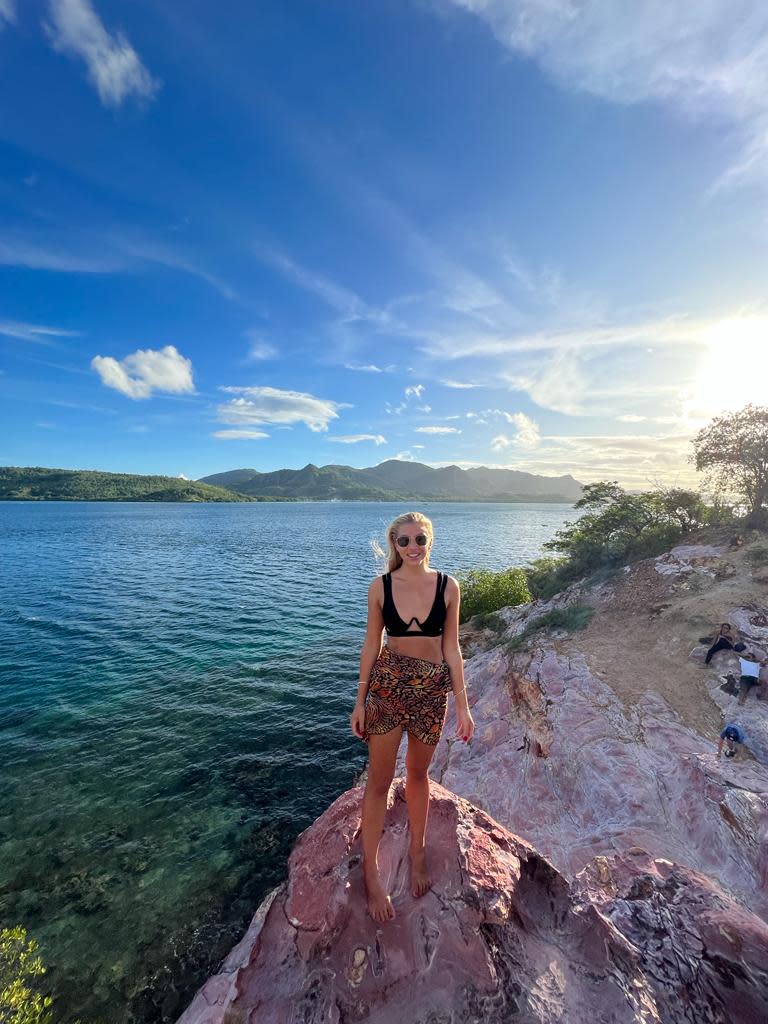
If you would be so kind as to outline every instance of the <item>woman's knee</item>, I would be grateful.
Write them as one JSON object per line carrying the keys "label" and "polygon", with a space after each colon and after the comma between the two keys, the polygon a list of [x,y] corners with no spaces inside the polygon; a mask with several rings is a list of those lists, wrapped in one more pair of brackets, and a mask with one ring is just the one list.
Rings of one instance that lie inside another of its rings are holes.
{"label": "woman's knee", "polygon": [[371,774],[369,770],[369,773],[366,784],[366,792],[375,798],[382,799],[388,795],[394,776],[394,770],[390,773],[381,773]]}
{"label": "woman's knee", "polygon": [[428,778],[428,764],[410,762],[406,758],[406,771],[407,779],[414,782],[422,782]]}

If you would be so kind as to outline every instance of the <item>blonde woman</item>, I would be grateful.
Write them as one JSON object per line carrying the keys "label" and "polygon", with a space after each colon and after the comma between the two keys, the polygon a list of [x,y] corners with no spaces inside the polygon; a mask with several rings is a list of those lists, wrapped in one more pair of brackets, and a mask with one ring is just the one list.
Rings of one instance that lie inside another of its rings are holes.
{"label": "blonde woman", "polygon": [[[456,579],[430,568],[429,561],[434,535],[431,521],[419,512],[410,512],[396,518],[387,529],[387,572],[373,581],[368,590],[368,624],[361,657],[357,699],[350,721],[353,732],[369,744],[369,765],[362,812],[363,865],[369,912],[374,921],[384,922],[395,917],[391,901],[380,879],[377,858],[390,785],[394,775],[396,756],[403,733],[407,731],[406,794],[410,829],[409,848],[412,895],[423,896],[432,885],[424,851],[429,800],[428,769],[442,730],[448,693],[453,690],[457,713],[457,737],[469,742],[475,727],[468,705],[458,633],[460,592]],[[388,641],[382,646],[384,630]]]}

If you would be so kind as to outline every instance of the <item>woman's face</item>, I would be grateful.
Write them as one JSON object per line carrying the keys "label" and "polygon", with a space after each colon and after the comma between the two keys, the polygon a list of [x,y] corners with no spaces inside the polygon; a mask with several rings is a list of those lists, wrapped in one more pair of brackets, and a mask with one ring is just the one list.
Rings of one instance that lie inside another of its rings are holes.
{"label": "woman's face", "polygon": [[[432,543],[432,538],[428,530],[418,523],[407,523],[396,528],[394,535],[395,548],[405,563],[418,566],[423,564],[428,558]],[[402,544],[404,539],[408,541],[407,545]],[[417,541],[422,541],[421,545]]]}

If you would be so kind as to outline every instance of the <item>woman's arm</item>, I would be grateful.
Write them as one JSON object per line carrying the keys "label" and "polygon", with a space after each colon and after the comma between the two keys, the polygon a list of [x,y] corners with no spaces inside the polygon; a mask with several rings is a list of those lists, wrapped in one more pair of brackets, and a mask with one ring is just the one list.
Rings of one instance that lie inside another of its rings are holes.
{"label": "woman's arm", "polygon": [[381,650],[384,626],[382,613],[383,587],[381,577],[377,577],[369,586],[368,595],[368,613],[366,633],[361,652],[359,675],[359,683],[356,704],[363,705],[367,694],[369,677],[374,664]]}
{"label": "woman's arm", "polygon": [[464,676],[464,667],[459,641],[460,588],[455,578],[449,577],[445,592],[447,613],[443,633],[443,657],[449,668],[453,693],[456,702],[457,720],[457,735],[466,740],[471,739],[474,731],[474,723],[469,708]]}

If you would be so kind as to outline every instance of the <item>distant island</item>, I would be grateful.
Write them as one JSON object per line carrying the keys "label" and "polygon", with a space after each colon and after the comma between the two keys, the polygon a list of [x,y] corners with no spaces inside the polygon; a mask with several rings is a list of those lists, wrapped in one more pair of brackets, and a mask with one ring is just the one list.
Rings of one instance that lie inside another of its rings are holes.
{"label": "distant island", "polygon": [[197,481],[174,477],[32,467],[0,467],[0,500],[13,501],[29,500],[195,502],[232,502],[322,500],[391,501],[566,502],[571,503],[581,498],[582,485],[571,476],[547,477],[511,470],[481,467],[465,470],[452,466],[436,469],[420,463],[389,460],[377,466],[364,469],[335,465],[320,467],[310,464],[299,470],[286,469],[265,473],[252,469],[241,469],[212,475]]}
{"label": "distant island", "polygon": [[0,467],[0,500],[120,501],[187,502],[249,502],[257,499],[219,487],[180,478],[78,470],[71,470],[30,467]]}
{"label": "distant island", "polygon": [[420,463],[390,459],[377,466],[361,469],[340,465],[316,466],[311,463],[299,470],[284,469],[265,473],[252,469],[239,469],[203,477],[200,482],[222,487],[248,495],[302,499],[392,501],[403,500],[475,501],[492,502],[574,502],[582,496],[582,485],[570,475],[547,477],[514,470],[480,467],[464,470],[454,465],[436,469]]}

